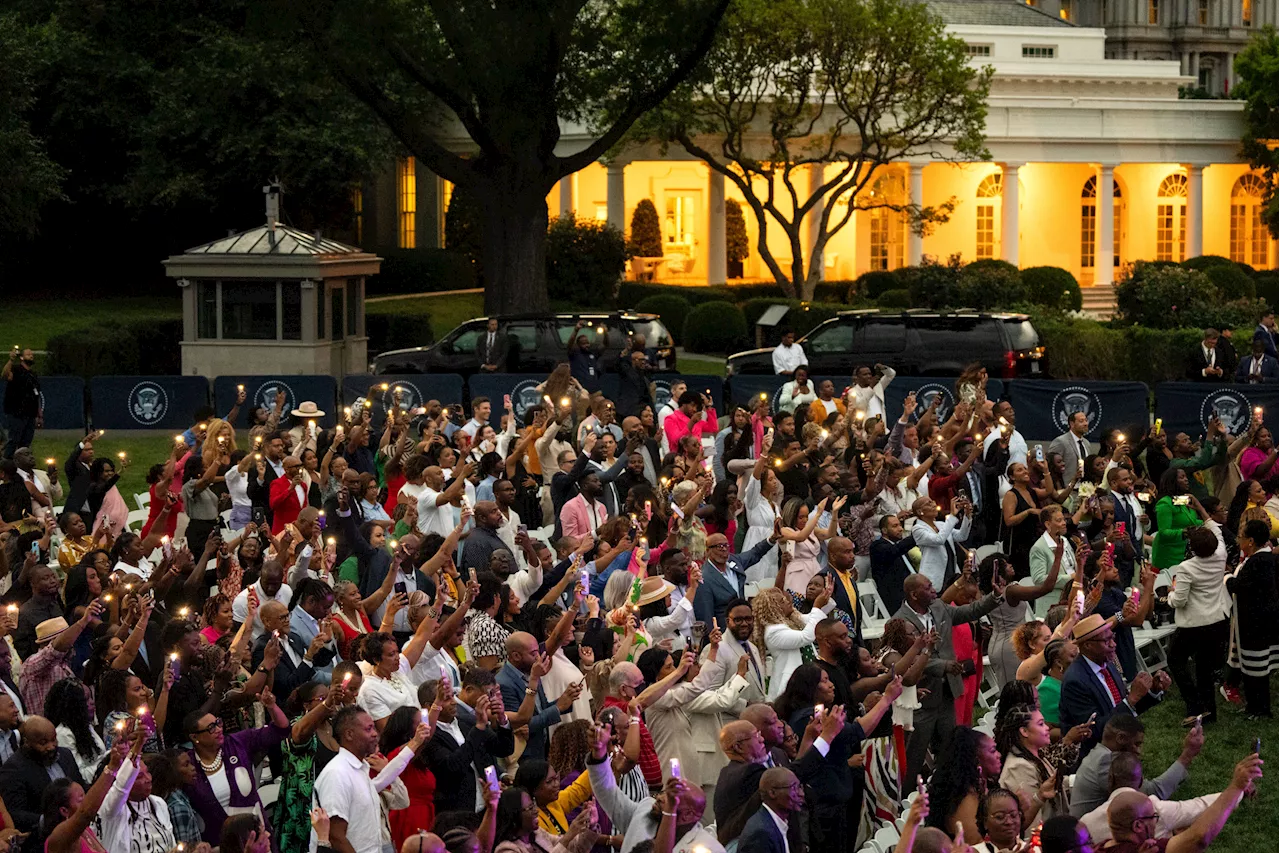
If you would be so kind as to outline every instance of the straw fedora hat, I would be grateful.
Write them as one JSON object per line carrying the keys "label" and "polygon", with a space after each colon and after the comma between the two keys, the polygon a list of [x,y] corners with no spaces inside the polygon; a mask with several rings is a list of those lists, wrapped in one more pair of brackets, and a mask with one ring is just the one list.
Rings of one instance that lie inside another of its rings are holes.
{"label": "straw fedora hat", "polygon": [[1106,619],[1097,613],[1088,615],[1074,626],[1072,633],[1073,639],[1078,643],[1089,638],[1111,624],[1110,620]]}
{"label": "straw fedora hat", "polygon": [[64,617],[57,617],[40,622],[37,626],[36,631],[36,641],[38,645],[45,643],[54,639],[68,628],[68,624]]}
{"label": "straw fedora hat", "polygon": [[303,401],[296,409],[292,410],[291,415],[295,417],[308,418],[314,418],[323,417],[326,413],[318,408],[315,402],[311,401]]}
{"label": "straw fedora hat", "polygon": [[640,596],[637,602],[637,607],[663,600],[675,589],[675,585],[658,576],[653,576],[645,579],[642,583]]}

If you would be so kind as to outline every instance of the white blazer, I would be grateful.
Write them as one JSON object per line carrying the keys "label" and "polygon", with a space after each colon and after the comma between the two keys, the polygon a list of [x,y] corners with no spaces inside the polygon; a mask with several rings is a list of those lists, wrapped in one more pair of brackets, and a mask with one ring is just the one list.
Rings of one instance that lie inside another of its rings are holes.
{"label": "white blazer", "polygon": [[1176,626],[1189,628],[1210,625],[1229,618],[1231,607],[1230,596],[1226,589],[1224,575],[1226,560],[1226,549],[1219,525],[1211,520],[1206,520],[1204,526],[1212,531],[1217,539],[1217,547],[1214,553],[1207,558],[1193,557],[1168,569],[1175,579],[1169,602],[1174,608]]}
{"label": "white blazer", "polygon": [[821,608],[815,608],[804,616],[804,627],[801,631],[782,624],[769,625],[765,630],[764,638],[769,660],[769,678],[767,699],[771,702],[783,692],[792,673],[803,664],[801,649],[814,643],[816,626],[823,619],[836,607],[834,601],[830,601]]}
{"label": "white blazer", "polygon": [[[971,518],[968,514],[961,523],[955,515],[948,515],[939,530],[935,531],[925,523],[917,523],[912,528],[912,533],[921,555],[918,572],[932,580],[935,589],[941,594],[947,563],[947,554],[945,545],[949,540],[954,548],[969,537]],[[957,572],[962,566],[962,561],[957,551]]]}

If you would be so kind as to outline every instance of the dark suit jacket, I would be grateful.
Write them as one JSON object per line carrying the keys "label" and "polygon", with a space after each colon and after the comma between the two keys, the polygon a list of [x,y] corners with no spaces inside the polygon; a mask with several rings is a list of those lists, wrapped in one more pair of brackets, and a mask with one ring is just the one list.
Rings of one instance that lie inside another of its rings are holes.
{"label": "dark suit jacket", "polygon": [[64,471],[67,481],[67,487],[65,495],[65,512],[70,511],[80,512],[87,501],[90,483],[89,470],[80,460],[82,445],[78,443],[64,463]]}
{"label": "dark suit jacket", "polygon": [[872,577],[885,612],[894,614],[902,604],[904,599],[904,583],[912,571],[902,558],[916,545],[911,534],[906,534],[897,543],[882,536],[874,540],[870,546],[870,560]]}
{"label": "dark suit jacket", "polygon": [[270,506],[270,485],[278,478],[271,464],[267,461],[261,481],[259,480],[255,466],[250,465],[246,485],[246,493],[250,500],[253,509],[262,509],[269,524],[272,519],[272,512]]}
{"label": "dark suit jacket", "polygon": [[465,810],[471,813],[475,808],[476,773],[483,773],[484,768],[494,764],[494,756],[507,756],[514,752],[514,738],[510,728],[500,728],[491,724],[483,731],[459,720],[459,726],[464,735],[464,743],[458,744],[453,735],[440,726],[436,728],[426,746],[428,765],[436,779],[435,802],[437,811]]}
{"label": "dark suit jacket", "polygon": [[785,840],[768,810],[763,806],[749,819],[738,839],[738,849],[755,853],[785,853],[786,849]]}
{"label": "dark suit jacket", "polygon": [[498,372],[506,372],[509,344],[506,332],[500,328],[494,335],[494,345],[491,349],[488,345],[488,333],[486,329],[477,340],[475,352],[480,366],[491,364],[496,366]]}
{"label": "dark suit jacket", "polygon": [[[763,764],[730,761],[722,768],[715,787],[713,806],[717,824],[723,827],[733,815],[746,804],[753,794],[758,792],[760,779],[768,768]],[[802,783],[815,778],[823,769],[825,759],[817,749],[812,747],[788,767]],[[746,850],[740,844],[739,849]]]}
{"label": "dark suit jacket", "polygon": [[1220,368],[1224,371],[1221,377],[1203,375],[1203,370],[1209,366],[1209,362],[1205,357],[1201,343],[1198,341],[1188,359],[1185,378],[1189,381],[1212,382],[1225,382],[1230,374],[1226,366],[1222,363],[1220,350],[1215,349],[1215,366]]}
{"label": "dark suit jacket", "polygon": [[[272,692],[282,697],[289,697],[294,690],[315,678],[316,674],[313,665],[302,658],[308,648],[295,633],[291,632],[287,638],[291,649],[298,655],[300,662],[296,667],[290,656],[282,650],[274,676]],[[265,632],[255,642],[252,650],[251,669],[256,670],[264,658],[266,644],[272,636]],[[321,667],[329,665],[337,654],[330,648],[325,648],[315,655],[312,663]]]}
{"label": "dark suit jacket", "polygon": [[694,602],[695,619],[702,621],[710,628],[713,619],[723,630],[727,631],[726,611],[728,602],[735,598],[744,597],[745,572],[763,558],[776,544],[765,539],[746,552],[729,555],[726,562],[727,577],[708,560],[703,563],[703,584]]}
{"label": "dark suit jacket", "polygon": [[650,376],[647,370],[637,371],[627,355],[618,360],[619,389],[616,401],[616,409],[619,417],[638,416],[644,405],[654,405],[650,388]]}
{"label": "dark suit jacket", "polygon": [[164,670],[168,663],[167,655],[161,644],[160,638],[163,630],[164,620],[157,618],[149,620],[143,639],[143,647],[146,652],[146,660],[141,653],[136,655],[130,669],[144,684],[159,693]]}
{"label": "dark suit jacket", "polygon": [[[963,676],[947,672],[947,664],[955,659],[952,641],[952,627],[956,624],[975,622],[996,608],[1004,599],[989,593],[978,601],[967,605],[953,606],[948,605],[938,598],[933,601],[928,611],[939,638],[937,650],[925,668],[919,686],[928,688],[930,692],[921,702],[922,708],[935,709],[945,705],[949,706],[953,699],[963,695]],[[893,615],[907,620],[919,630],[923,631],[924,625],[920,615],[905,601]],[[950,695],[945,694],[944,685],[950,688]]]}
{"label": "dark suit jacket", "polygon": [[[1277,379],[1277,358],[1264,354],[1260,367],[1263,381],[1269,383],[1274,383]],[[1253,357],[1251,352],[1246,358],[1241,359],[1236,369],[1234,377],[1235,382],[1241,384],[1250,384],[1250,371],[1253,365]]]}
{"label": "dark suit jacket", "polygon": [[1127,704],[1125,682],[1119,669],[1111,662],[1106,664],[1122,696],[1122,703],[1113,706],[1109,693],[1093,672],[1084,656],[1080,654],[1064,674],[1059,705],[1060,725],[1063,731],[1088,720],[1091,714],[1097,714],[1092,736],[1081,744],[1081,758],[1101,739],[1103,728],[1113,714],[1139,714],[1158,703],[1161,699],[1149,693],[1133,708]]}
{"label": "dark suit jacket", "polygon": [[[37,829],[41,815],[41,800],[44,792],[51,780],[47,768],[37,763],[20,748],[0,768],[0,789],[3,793],[4,802],[18,829],[27,833]],[[70,750],[59,746],[56,760],[66,778],[87,787]]]}
{"label": "dark suit jacket", "polygon": [[[854,602],[850,602],[844,585],[833,570],[829,568],[820,573],[824,576],[831,576],[834,581],[834,591],[833,596],[837,608],[849,614],[854,621],[855,630],[852,636],[855,643],[860,646],[864,645],[862,631],[864,616],[860,597],[856,598]],[[851,569],[856,594],[857,569]]]}

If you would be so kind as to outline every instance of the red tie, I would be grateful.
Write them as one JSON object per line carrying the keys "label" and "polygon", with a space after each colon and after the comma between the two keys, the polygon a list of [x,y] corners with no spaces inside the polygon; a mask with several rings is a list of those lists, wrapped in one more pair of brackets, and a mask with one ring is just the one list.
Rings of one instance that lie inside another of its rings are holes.
{"label": "red tie", "polygon": [[1119,705],[1122,701],[1121,694],[1108,666],[1104,665],[1101,671],[1104,680],[1111,695],[1114,705]]}

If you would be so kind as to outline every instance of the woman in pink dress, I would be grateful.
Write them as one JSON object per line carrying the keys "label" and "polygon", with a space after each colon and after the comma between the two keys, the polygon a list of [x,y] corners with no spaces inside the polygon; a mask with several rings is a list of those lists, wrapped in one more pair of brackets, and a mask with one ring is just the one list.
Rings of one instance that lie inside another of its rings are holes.
{"label": "woman in pink dress", "polygon": [[205,625],[200,632],[210,645],[214,644],[234,626],[232,599],[223,593],[219,593],[207,600],[202,615],[202,620]]}
{"label": "woman in pink dress", "polygon": [[[982,679],[983,669],[981,640],[977,623],[959,623],[952,626],[952,642],[955,659],[964,669],[962,694],[954,699],[957,724],[964,726],[972,726],[974,709]],[[966,574],[943,595],[943,600],[953,606],[971,603],[979,598],[979,588],[970,575]],[[954,590],[954,595],[948,596]]]}
{"label": "woman in pink dress", "polygon": [[1239,462],[1241,478],[1245,480],[1256,480],[1263,483],[1265,488],[1268,482],[1274,484],[1277,474],[1277,452],[1273,437],[1269,429],[1260,427],[1249,445],[1241,454]]}
{"label": "woman in pink dress", "polygon": [[786,571],[786,588],[801,595],[805,593],[809,580],[823,569],[818,559],[823,541],[839,535],[838,524],[839,512],[847,500],[842,495],[833,503],[828,526],[820,531],[817,527],[818,521],[826,509],[829,501],[824,498],[811,512],[803,499],[796,497],[789,498],[784,504],[781,513],[782,524],[781,535],[784,542],[794,543],[794,552]]}

